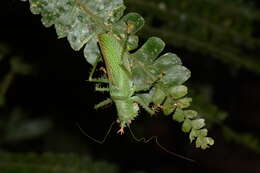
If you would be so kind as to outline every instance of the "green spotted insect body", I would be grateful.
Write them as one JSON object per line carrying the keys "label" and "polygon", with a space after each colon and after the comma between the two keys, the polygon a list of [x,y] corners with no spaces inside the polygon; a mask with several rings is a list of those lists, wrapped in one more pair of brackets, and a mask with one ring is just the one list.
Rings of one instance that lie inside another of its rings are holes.
{"label": "green spotted insect body", "polygon": [[133,96],[135,91],[134,88],[134,84],[132,80],[129,75],[131,71],[129,59],[123,58],[128,56],[124,52],[123,47],[119,39],[114,35],[109,33],[107,34],[102,34],[98,36],[98,40],[101,50],[105,64],[108,76],[109,82],[109,88],[111,99],[115,102],[117,110],[118,116],[118,120],[120,124],[120,128],[119,133],[123,134],[124,128],[129,123],[137,116],[139,108],[135,101]]}

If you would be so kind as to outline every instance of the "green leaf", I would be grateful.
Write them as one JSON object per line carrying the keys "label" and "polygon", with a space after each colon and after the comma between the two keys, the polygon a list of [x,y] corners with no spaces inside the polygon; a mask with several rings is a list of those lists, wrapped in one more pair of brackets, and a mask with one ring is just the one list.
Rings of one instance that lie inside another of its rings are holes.
{"label": "green leaf", "polygon": [[[165,43],[160,39],[156,37],[150,37],[146,42],[141,48],[131,55],[132,64],[133,68],[132,70],[134,82],[138,90],[142,90],[149,89],[155,81],[160,82],[160,84],[164,86],[166,90],[170,87],[183,84],[190,76],[190,71],[185,67],[181,65],[181,61],[176,55],[171,53],[167,53],[163,55],[158,58],[157,57],[162,51],[165,45]],[[162,86],[156,86],[160,88]],[[168,92],[170,91],[165,91]]]}
{"label": "green leaf", "polygon": [[198,136],[197,132],[198,134],[198,130],[192,129],[189,135],[190,142],[192,143],[192,141]]}
{"label": "green leaf", "polygon": [[206,137],[208,133],[208,130],[204,128],[204,129],[197,130],[197,132],[198,136],[202,136]]}
{"label": "green leaf", "polygon": [[165,93],[161,90],[162,89],[156,88],[154,94],[152,98],[152,102],[156,104],[160,104],[164,101],[166,96],[165,97]]}
{"label": "green leaf", "polygon": [[200,129],[205,126],[205,120],[203,119],[195,119],[197,120],[192,120],[191,122],[192,128],[196,129]]}
{"label": "green leaf", "polygon": [[199,136],[196,140],[196,147],[198,148],[205,149],[209,147],[209,145],[213,145],[214,144],[214,140],[213,139],[209,137],[205,137]]}
{"label": "green leaf", "polygon": [[124,16],[116,23],[114,23],[112,29],[114,34],[118,35],[120,36],[122,40],[127,41],[127,50],[130,51],[135,49],[138,47],[139,37],[135,35],[134,34],[142,28],[145,22],[142,16],[141,16],[137,13],[128,13],[128,14]]}
{"label": "green leaf", "polygon": [[59,38],[68,37],[68,40],[71,46],[74,50],[78,50],[82,48],[84,44],[93,38],[97,34],[101,33],[105,31],[109,24],[113,24],[119,20],[123,14],[125,7],[122,0],[58,0],[60,1],[52,0],[30,0],[30,5],[32,13],[42,15],[42,23],[47,27],[54,25]]}
{"label": "green leaf", "polygon": [[127,44],[127,50],[130,51],[136,49],[138,47],[139,37],[134,35],[132,35],[128,37]]}
{"label": "green leaf", "polygon": [[162,51],[164,49],[165,45],[165,44],[160,38],[154,37],[150,37],[141,48],[136,51],[132,56],[142,62],[145,62],[147,64],[152,63]]}
{"label": "green leaf", "polygon": [[121,18],[118,22],[113,25],[113,31],[116,33],[121,34],[119,33],[124,33],[133,35],[134,34],[142,28],[145,22],[143,17],[136,13],[131,12],[131,13],[126,14],[125,16]]}
{"label": "green leaf", "polygon": [[179,58],[176,54],[170,53],[166,53],[158,58],[154,63],[155,66],[157,67],[158,71],[164,75],[161,81],[166,85],[169,86],[174,86],[183,84],[184,82],[188,80],[190,76],[190,72],[186,67],[182,66],[181,60]]}
{"label": "green leaf", "polygon": [[168,65],[169,66],[166,66],[162,69],[160,69],[163,74],[165,74],[161,80],[165,85],[169,86],[180,85],[182,84],[190,78],[190,72],[186,67],[179,65],[172,66]]}
{"label": "green leaf", "polygon": [[137,13],[128,13],[127,15],[123,17],[123,20],[125,20],[128,26],[128,33],[130,34],[134,34],[140,30],[143,26],[145,22],[144,18]]}
{"label": "green leaf", "polygon": [[185,115],[183,110],[179,108],[178,107],[173,115],[173,120],[175,120],[180,123],[184,121],[184,115]]}
{"label": "green leaf", "polygon": [[169,92],[174,99],[178,99],[184,96],[188,93],[188,91],[187,87],[183,85],[178,85],[180,86],[175,86],[170,88],[169,91]]}
{"label": "green leaf", "polygon": [[182,127],[182,131],[186,133],[190,132],[191,128],[192,128],[191,121],[192,120],[186,119],[185,120],[183,123]]}
{"label": "green leaf", "polygon": [[158,80],[160,73],[157,68],[153,65],[153,61],[160,53],[163,49],[165,44],[164,43],[161,39],[154,37],[152,37],[147,40],[145,44],[134,53],[129,56],[131,56],[132,66],[132,73],[136,89],[139,91],[140,90],[148,90],[156,80]]}
{"label": "green leaf", "polygon": [[185,108],[189,107],[191,102],[192,102],[192,98],[187,97],[185,98],[179,99],[177,102],[178,106],[183,109],[184,108]]}
{"label": "green leaf", "polygon": [[[138,64],[135,64],[132,69],[132,73],[134,82],[135,91],[145,91],[150,89],[152,84],[153,84],[156,79],[154,78],[156,75],[150,73],[154,72],[155,74],[159,74],[156,72],[156,68],[151,65],[149,66],[142,62],[138,62]],[[149,76],[150,75],[152,76]]]}
{"label": "green leaf", "polygon": [[97,60],[100,55],[101,57],[100,52],[97,44],[97,40],[93,37],[89,42],[88,41],[84,49],[84,57],[86,58],[87,62],[91,64],[91,65],[95,65],[94,64]]}
{"label": "green leaf", "polygon": [[163,105],[163,111],[165,115],[170,115],[172,112],[173,114],[173,112],[176,108],[174,100],[173,100],[169,97],[168,96]]}
{"label": "green leaf", "polygon": [[163,67],[168,66],[171,65],[169,66],[178,65],[182,65],[182,63],[180,59],[176,54],[171,53],[167,53],[161,56],[157,59],[156,60],[154,64],[160,69],[165,68]]}
{"label": "green leaf", "polygon": [[198,113],[196,111],[192,110],[185,110],[184,113],[185,118],[187,118],[192,119],[196,117]]}
{"label": "green leaf", "polygon": [[189,136],[190,140],[191,143],[196,137],[202,136],[200,137],[206,137],[208,133],[208,130],[206,129],[202,129],[198,130],[193,128],[192,129]]}

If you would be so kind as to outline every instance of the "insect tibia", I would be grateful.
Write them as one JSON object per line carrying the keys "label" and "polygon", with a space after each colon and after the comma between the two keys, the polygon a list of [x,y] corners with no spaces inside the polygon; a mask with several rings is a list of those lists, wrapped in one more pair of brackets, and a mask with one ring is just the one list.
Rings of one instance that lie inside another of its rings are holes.
{"label": "insect tibia", "polygon": [[101,92],[109,92],[110,91],[108,87],[103,87],[99,84],[98,84],[95,86],[95,90]]}
{"label": "insect tibia", "polygon": [[103,77],[99,78],[95,78],[89,77],[88,81],[87,79],[88,82],[99,83],[109,83],[108,79]]}

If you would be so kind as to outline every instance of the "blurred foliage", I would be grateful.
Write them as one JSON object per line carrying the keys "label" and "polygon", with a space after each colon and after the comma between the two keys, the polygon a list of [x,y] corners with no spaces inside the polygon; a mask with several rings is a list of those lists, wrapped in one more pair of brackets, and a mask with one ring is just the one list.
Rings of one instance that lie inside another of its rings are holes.
{"label": "blurred foliage", "polygon": [[229,63],[238,67],[242,67],[257,73],[258,75],[260,72],[260,61],[258,55],[253,52],[260,49],[260,37],[256,35],[255,24],[260,22],[260,13],[253,5],[241,0],[228,1],[220,0],[192,0],[194,1],[184,0],[179,1],[177,0],[145,0],[141,1],[137,0],[127,0],[127,6],[145,16],[146,21],[148,24],[142,32],[141,34],[147,37],[151,35],[157,35],[162,37],[167,43],[171,44],[175,47],[184,48],[190,52],[197,53],[218,59],[224,62]]}
{"label": "blurred foliage", "polygon": [[228,127],[225,127],[225,126],[221,129],[223,130],[223,134],[225,138],[228,142],[232,142],[241,144],[248,148],[249,148],[254,151],[258,153],[260,153],[260,141],[255,135],[251,133],[237,132]]}
{"label": "blurred foliage", "polygon": [[52,126],[52,122],[50,119],[42,118],[32,119],[34,118],[27,118],[25,117],[29,114],[20,109],[22,108],[14,108],[10,113],[9,118],[10,119],[6,120],[5,125],[1,128],[4,128],[4,135],[1,140],[7,143],[32,139],[36,138],[44,134],[50,130]]}
{"label": "blurred foliage", "polygon": [[223,134],[225,140],[230,143],[231,142],[238,144],[240,144],[246,147],[255,152],[260,153],[260,142],[258,138],[259,138],[256,134],[248,133],[238,132],[230,127],[225,123],[225,120],[229,118],[229,114],[226,112],[220,109],[214,104],[212,102],[212,96],[213,92],[211,87],[206,85],[202,86],[198,86],[194,88],[197,88],[190,93],[193,95],[194,101],[193,107],[199,112],[200,116],[202,116],[206,120],[208,129],[211,129],[217,126],[220,126],[222,130],[222,136]]}
{"label": "blurred foliage", "polygon": [[[31,66],[23,62],[23,60],[18,56],[12,55],[12,51],[10,47],[3,43],[0,43],[0,62],[6,58],[8,58],[9,64],[9,70],[6,74],[5,72],[4,75],[0,81],[0,107],[4,106],[5,102],[5,95],[7,91],[14,79],[15,75],[27,75],[32,71]],[[2,74],[1,75],[2,77]]]}
{"label": "blurred foliage", "polygon": [[10,52],[10,47],[5,44],[0,42],[0,63]]}
{"label": "blurred foliage", "polygon": [[117,166],[106,161],[96,161],[92,160],[89,156],[84,156],[80,157],[74,154],[54,154],[50,153],[38,154],[31,153],[23,154],[0,152],[0,167],[1,173],[59,173],[118,173],[119,171]]}
{"label": "blurred foliage", "polygon": [[[29,118],[29,114],[20,107],[15,107],[9,111],[5,111],[6,95],[10,86],[15,81],[15,76],[20,75],[29,75],[32,71],[32,66],[24,62],[20,56],[13,55],[11,47],[1,42],[0,47],[0,57],[2,61],[6,58],[9,63],[9,68],[6,73],[4,73],[0,83],[0,115],[6,118],[0,119],[0,130],[4,132],[0,136],[1,140],[0,143],[7,143],[29,139],[32,139],[46,133],[51,128],[52,124],[51,120],[46,118]],[[0,62],[2,66],[1,61]]]}
{"label": "blurred foliage", "polygon": [[193,105],[198,111],[201,116],[205,117],[207,124],[207,125],[210,129],[212,126],[224,124],[226,122],[224,122],[228,117],[228,113],[224,111],[219,109],[216,105],[212,103],[213,98],[213,91],[211,87],[207,85],[202,85],[195,87],[195,89],[191,91],[191,95],[193,96],[194,103]]}

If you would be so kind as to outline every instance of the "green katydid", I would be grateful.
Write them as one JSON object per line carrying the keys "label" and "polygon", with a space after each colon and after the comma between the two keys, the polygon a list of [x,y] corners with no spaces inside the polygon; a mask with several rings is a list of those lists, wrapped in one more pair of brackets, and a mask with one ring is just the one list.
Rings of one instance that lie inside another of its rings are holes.
{"label": "green katydid", "polygon": [[[43,24],[48,27],[54,24],[59,38],[66,37],[74,50],[80,50],[85,44],[84,53],[86,59],[93,67],[89,77],[89,81],[100,83],[109,83],[109,88],[102,88],[97,85],[96,91],[109,91],[111,97],[96,105],[95,108],[101,107],[109,103],[114,102],[117,109],[120,128],[119,133],[123,135],[124,129],[137,115],[140,106],[152,115],[158,110],[162,110],[165,115],[171,115],[174,120],[183,123],[182,130],[189,134],[190,141],[196,140],[196,146],[205,149],[214,143],[213,139],[207,137],[207,130],[203,127],[205,126],[204,119],[198,118],[196,111],[187,109],[190,105],[192,99],[187,97],[187,87],[182,84],[190,77],[190,71],[182,65],[181,61],[175,54],[169,53],[159,56],[164,48],[165,44],[161,39],[154,37],[149,38],[143,46],[133,53],[129,53],[138,47],[138,38],[135,34],[144,25],[144,20],[138,13],[130,13],[124,16],[123,15],[125,7],[122,0],[61,0],[57,1],[49,0],[30,0],[31,10],[34,14],[41,14]],[[92,77],[101,56],[105,64],[107,75],[99,79],[93,79]]]}
{"label": "green katydid", "polygon": [[[103,57],[105,64],[109,81],[109,90],[111,99],[115,102],[118,114],[118,121],[120,125],[120,129],[118,132],[123,135],[124,129],[138,114],[139,107],[138,104],[142,105],[141,98],[135,95],[135,89],[133,80],[131,76],[132,71],[129,57],[130,59],[129,53],[125,52],[122,40],[116,35],[109,33],[105,33],[107,34],[102,34],[98,35],[98,40]],[[150,113],[154,111],[148,107],[144,106]],[[99,80],[95,80],[96,82]]]}
{"label": "green katydid", "polygon": [[129,123],[137,116],[138,112],[138,106],[135,102],[135,100],[133,96],[134,92],[134,88],[133,82],[129,75],[131,71],[129,60],[126,58],[124,58],[128,56],[124,52],[122,44],[120,44],[120,40],[117,39],[115,35],[109,33],[105,34],[98,35],[98,40],[105,63],[109,81],[109,85],[110,95],[113,101],[115,102],[118,114],[118,119],[121,128],[118,132],[122,134],[124,133],[124,127]]}

